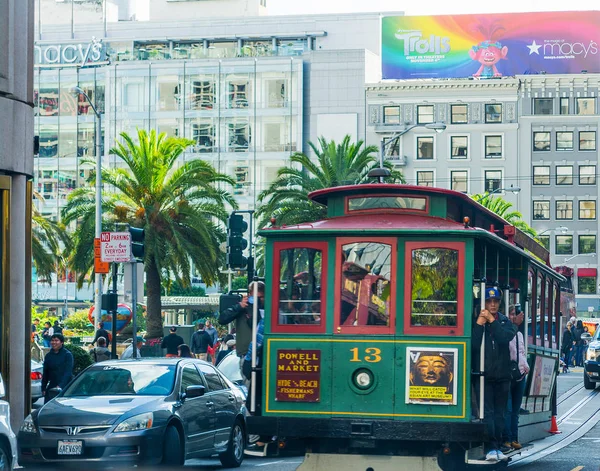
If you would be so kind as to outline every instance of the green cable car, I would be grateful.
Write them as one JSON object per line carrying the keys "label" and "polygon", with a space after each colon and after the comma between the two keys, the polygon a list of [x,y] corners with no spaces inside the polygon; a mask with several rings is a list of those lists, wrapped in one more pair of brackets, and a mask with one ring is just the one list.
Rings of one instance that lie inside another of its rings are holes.
{"label": "green cable car", "polygon": [[309,195],[314,202],[327,206],[327,219],[291,226],[265,228],[258,233],[266,238],[264,340],[255,370],[257,388],[251,388],[253,416],[247,420],[250,434],[272,435],[302,443],[308,455],[300,469],[330,469],[335,465],[351,469],[465,469],[470,464],[481,464],[485,458],[483,443],[488,439],[483,407],[485,375],[493,366],[484,364],[481,345],[475,345],[472,334],[485,290],[496,289],[502,293],[500,311],[507,314],[511,306],[522,307],[526,318],[521,326],[529,368],[522,406],[529,414],[520,416],[520,436],[522,443],[546,436],[556,407],[556,377],[559,357],[560,285],[565,279],[549,266],[549,254],[541,245],[466,195],[458,192],[417,186],[378,183],[322,189]]}

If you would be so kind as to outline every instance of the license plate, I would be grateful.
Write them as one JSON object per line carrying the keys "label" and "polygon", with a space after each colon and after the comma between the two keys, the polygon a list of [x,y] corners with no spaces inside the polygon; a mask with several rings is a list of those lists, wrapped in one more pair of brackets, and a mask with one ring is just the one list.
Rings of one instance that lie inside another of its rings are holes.
{"label": "license plate", "polygon": [[79,440],[64,441],[60,440],[58,442],[58,452],[57,450],[58,455],[81,455],[83,451],[83,442]]}

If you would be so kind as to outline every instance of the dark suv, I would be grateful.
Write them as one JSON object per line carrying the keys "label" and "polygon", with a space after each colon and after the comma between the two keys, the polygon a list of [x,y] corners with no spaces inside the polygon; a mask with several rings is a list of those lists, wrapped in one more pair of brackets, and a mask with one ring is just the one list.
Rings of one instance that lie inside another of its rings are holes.
{"label": "dark suv", "polygon": [[594,336],[590,339],[584,363],[584,385],[586,389],[595,389],[597,381],[600,381],[600,325],[598,325],[595,332]]}

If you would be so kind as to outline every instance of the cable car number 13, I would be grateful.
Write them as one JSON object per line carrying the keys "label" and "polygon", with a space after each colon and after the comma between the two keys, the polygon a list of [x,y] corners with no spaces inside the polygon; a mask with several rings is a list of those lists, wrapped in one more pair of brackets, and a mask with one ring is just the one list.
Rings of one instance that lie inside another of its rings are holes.
{"label": "cable car number 13", "polygon": [[378,348],[366,348],[362,354],[362,360],[361,357],[361,353],[358,348],[353,348],[349,351],[353,353],[350,362],[361,362],[363,361],[371,363],[376,363],[381,361],[381,350]]}

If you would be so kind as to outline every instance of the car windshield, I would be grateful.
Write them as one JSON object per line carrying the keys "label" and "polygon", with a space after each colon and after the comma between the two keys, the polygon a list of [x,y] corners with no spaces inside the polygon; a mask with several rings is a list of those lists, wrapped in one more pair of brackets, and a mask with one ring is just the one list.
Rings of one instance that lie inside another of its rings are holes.
{"label": "car windshield", "polygon": [[240,370],[239,363],[240,363],[239,358],[234,354],[228,354],[218,365],[218,370],[230,381],[234,383],[238,383],[243,380]]}
{"label": "car windshield", "polygon": [[136,364],[112,366],[98,364],[81,373],[64,393],[62,397],[102,396],[111,395],[130,395],[165,396],[171,393],[174,384],[176,367],[172,365],[158,365]]}

